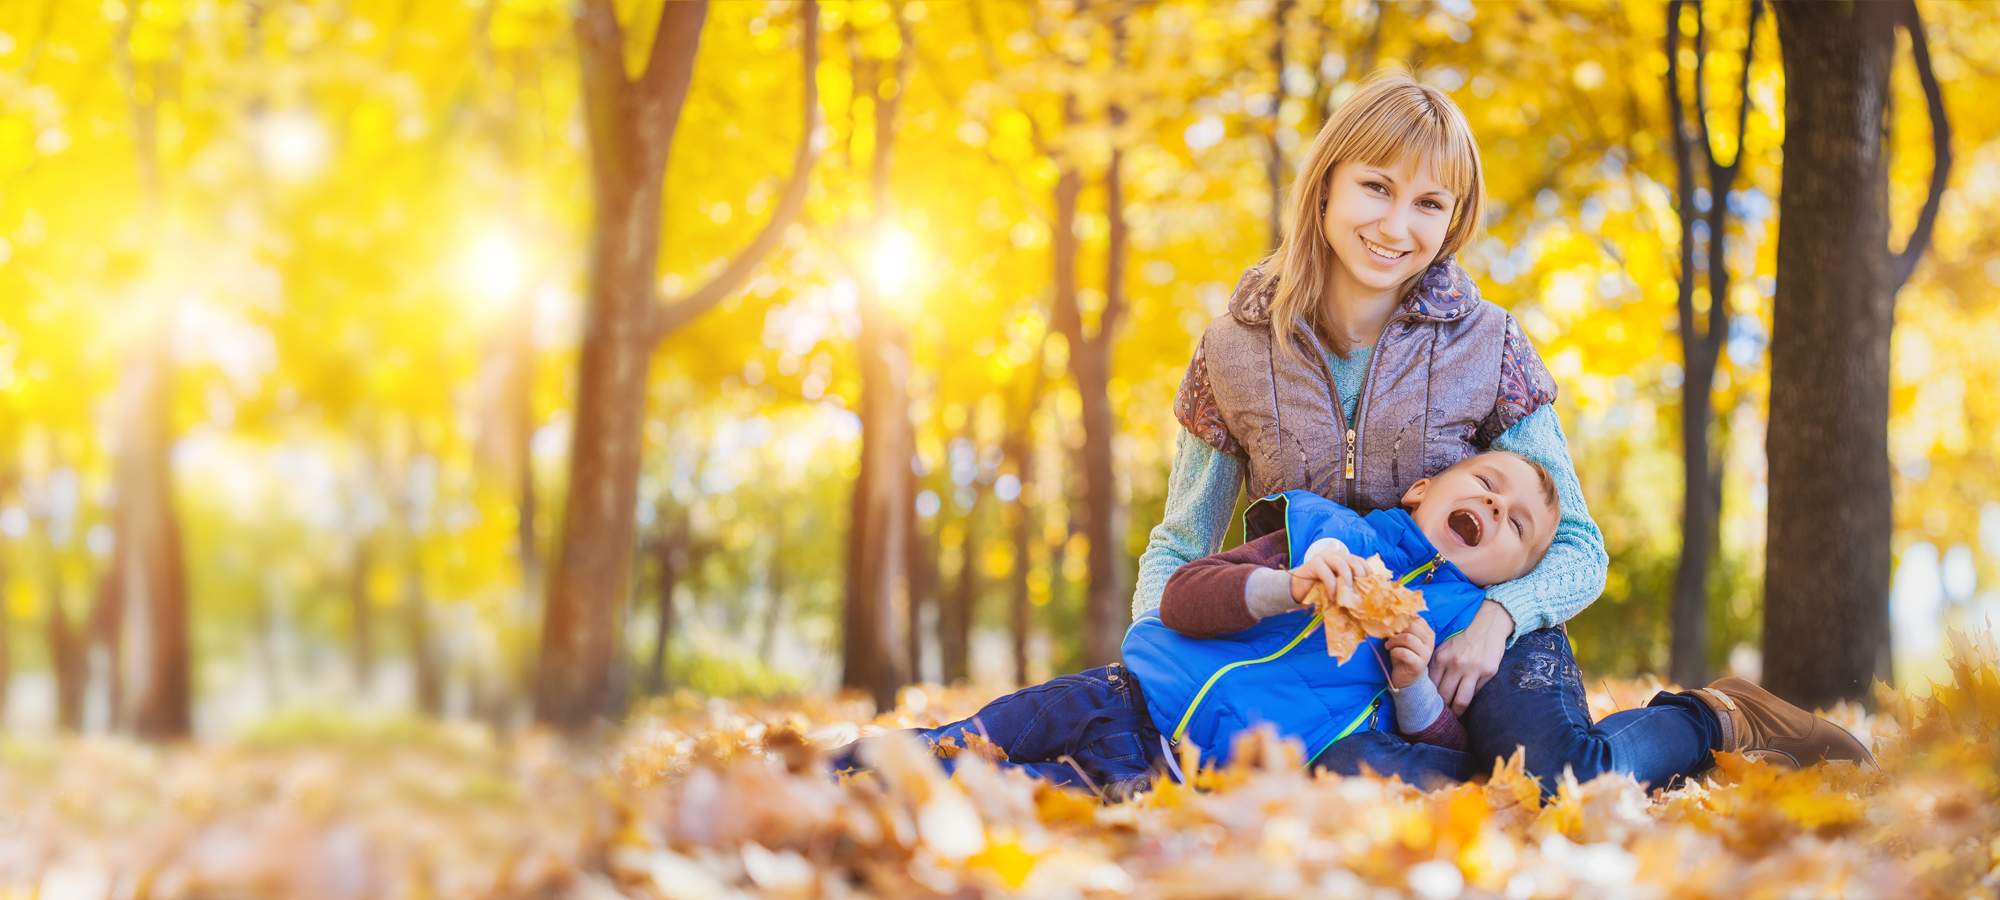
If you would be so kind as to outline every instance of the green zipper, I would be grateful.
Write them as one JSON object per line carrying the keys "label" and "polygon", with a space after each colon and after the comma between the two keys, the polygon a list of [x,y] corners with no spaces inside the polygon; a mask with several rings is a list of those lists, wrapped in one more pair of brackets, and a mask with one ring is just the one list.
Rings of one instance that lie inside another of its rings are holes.
{"label": "green zipper", "polygon": [[[1283,656],[1293,649],[1321,625],[1324,617],[1316,612],[1303,629],[1281,648],[1263,657],[1252,660],[1239,660],[1226,665],[1216,671],[1207,679],[1174,729],[1171,739],[1177,743],[1183,738],[1193,716],[1206,695],[1221,678],[1232,670],[1245,666],[1269,662]],[[1440,554],[1397,580],[1398,586],[1406,586],[1417,577],[1433,570],[1442,559]],[[1357,718],[1340,736],[1344,737],[1357,726],[1362,718]],[[1380,691],[1374,699],[1379,700]]]}

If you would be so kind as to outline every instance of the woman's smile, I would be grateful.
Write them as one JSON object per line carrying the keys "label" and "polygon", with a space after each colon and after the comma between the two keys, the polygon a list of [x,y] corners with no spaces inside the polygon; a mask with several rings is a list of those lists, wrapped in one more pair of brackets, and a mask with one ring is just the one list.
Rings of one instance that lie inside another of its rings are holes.
{"label": "woman's smile", "polygon": [[1397,251],[1361,237],[1361,242],[1376,260],[1389,264],[1398,263],[1412,251],[1407,250]]}

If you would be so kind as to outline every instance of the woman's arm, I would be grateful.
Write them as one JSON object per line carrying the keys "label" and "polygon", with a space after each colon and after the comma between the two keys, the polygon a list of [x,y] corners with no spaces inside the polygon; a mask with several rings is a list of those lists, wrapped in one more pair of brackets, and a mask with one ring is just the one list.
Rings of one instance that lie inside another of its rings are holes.
{"label": "woman's arm", "polygon": [[1602,593],[1608,569],[1608,556],[1601,531],[1591,517],[1553,403],[1541,407],[1502,433],[1493,443],[1493,449],[1512,451],[1545,467],[1556,486],[1561,516],[1554,537],[1545,557],[1526,576],[1488,588],[1487,596],[1511,614],[1514,628],[1507,643],[1528,632],[1566,622],[1592,603]]}
{"label": "woman's arm", "polygon": [[1590,515],[1552,402],[1543,404],[1495,437],[1491,448],[1515,452],[1544,466],[1557,489],[1560,518],[1551,546],[1540,563],[1524,577],[1492,586],[1470,626],[1441,645],[1431,661],[1431,676],[1451,710],[1461,713],[1496,670],[1504,653],[1520,635],[1566,621],[1593,602],[1602,591],[1609,566],[1602,535]]}
{"label": "woman's arm", "polygon": [[1169,480],[1166,505],[1162,520],[1151,532],[1147,547],[1140,557],[1132,610],[1135,619],[1159,607],[1167,580],[1183,564],[1215,552],[1227,531],[1228,521],[1243,484],[1243,463],[1184,430],[1178,432],[1175,456]]}

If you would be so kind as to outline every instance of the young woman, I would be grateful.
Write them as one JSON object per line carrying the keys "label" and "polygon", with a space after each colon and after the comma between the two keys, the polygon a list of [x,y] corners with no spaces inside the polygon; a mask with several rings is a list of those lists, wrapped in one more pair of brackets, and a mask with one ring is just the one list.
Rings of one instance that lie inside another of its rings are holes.
{"label": "young woman", "polygon": [[1464,117],[1444,94],[1400,75],[1373,78],[1342,104],[1315,140],[1291,190],[1289,232],[1278,250],[1243,276],[1224,315],[1206,330],[1175,402],[1185,432],[1179,435],[1166,512],[1140,561],[1134,617],[1156,607],[1166,580],[1179,565],[1217,550],[1239,490],[1247,484],[1252,496],[1304,488],[1359,508],[1385,508],[1411,483],[1481,449],[1511,450],[1547,468],[1557,483],[1562,516],[1549,555],[1529,576],[1492,588],[1472,627],[1443,644],[1432,667],[1447,704],[1464,711],[1517,637],[1565,622],[1596,598],[1608,564],[1601,534],[1589,516],[1554,408],[1555,385],[1512,316],[1484,301],[1452,257],[1476,231],[1483,190],[1479,153]]}

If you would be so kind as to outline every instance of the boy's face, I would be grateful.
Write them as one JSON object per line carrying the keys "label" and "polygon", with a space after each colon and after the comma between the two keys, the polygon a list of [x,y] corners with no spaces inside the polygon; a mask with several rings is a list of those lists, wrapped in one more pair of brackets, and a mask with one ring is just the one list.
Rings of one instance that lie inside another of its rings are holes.
{"label": "boy's face", "polygon": [[1471,457],[1432,478],[1416,481],[1403,497],[1403,506],[1410,508],[1416,523],[1446,560],[1458,566],[1473,583],[1484,587],[1523,576],[1539,562],[1553,537],[1558,515],[1544,492],[1539,474],[1523,459],[1510,453],[1490,452]]}

